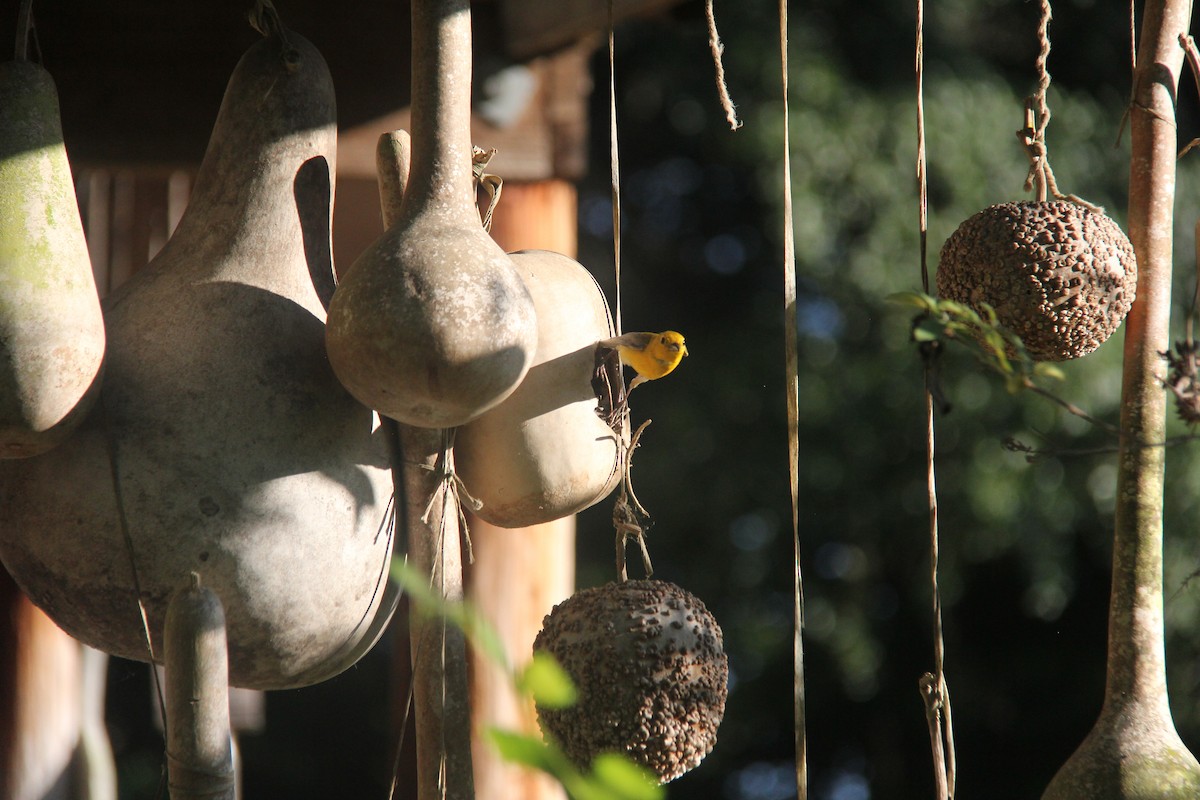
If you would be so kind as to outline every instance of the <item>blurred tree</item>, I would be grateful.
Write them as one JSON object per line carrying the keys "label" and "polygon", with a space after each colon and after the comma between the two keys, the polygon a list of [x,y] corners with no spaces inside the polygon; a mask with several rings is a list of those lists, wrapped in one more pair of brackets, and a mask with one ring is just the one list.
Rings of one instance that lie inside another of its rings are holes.
{"label": "blurred tree", "polygon": [[[780,113],[775,3],[748,1],[718,12],[731,91],[746,128],[730,133],[717,103],[699,3],[682,6],[670,28],[651,22],[618,30],[616,60],[624,209],[622,299],[626,330],[674,328],[686,333],[691,356],[675,374],[634,396],[634,420],[653,418],[633,467],[638,494],[658,522],[648,537],[658,576],[678,582],[704,599],[724,627],[735,682],[718,747],[700,768],[671,786],[670,796],[766,800],[792,796],[790,582],[780,280]],[[810,765],[814,797],[841,800],[930,796],[929,746],[916,679],[932,665],[920,362],[907,334],[912,314],[885,302],[891,292],[920,288],[915,173],[914,9],[890,3],[847,4],[821,0],[791,10],[792,124],[801,343],[801,529],[807,580]],[[1091,726],[1102,698],[1116,441],[1038,396],[1009,394],[962,353],[950,351],[942,364],[943,388],[954,409],[938,419],[938,477],[942,533],[941,577],[962,797],[1036,796]],[[1021,199],[1028,162],[1014,134],[1035,79],[1037,5],[989,0],[932,3],[927,11],[926,117],[930,171],[930,274],[942,241],[964,219],[991,203]],[[1102,205],[1123,224],[1129,141],[1118,138],[1129,85],[1129,10],[1081,1],[1055,3],[1048,144],[1060,187]],[[1200,581],[1185,583],[1196,567],[1197,446],[1172,447],[1168,468],[1167,577],[1170,673],[1176,722],[1193,749],[1200,743],[1200,717],[1190,699],[1198,681]],[[596,126],[593,176],[581,189],[581,257],[613,291],[606,136]],[[1064,367],[1066,379],[1051,389],[1103,419],[1116,421],[1121,333],[1093,355]],[[605,502],[580,518],[580,586],[612,579],[609,507]],[[1179,298],[1190,298],[1194,277],[1187,245],[1200,201],[1200,167],[1192,156],[1179,165]],[[1031,462],[1001,444],[1009,436],[1048,452]],[[594,120],[607,118],[606,91],[595,95]],[[1194,112],[1182,114],[1181,143],[1187,141]],[[608,70],[602,53],[594,74]]]}

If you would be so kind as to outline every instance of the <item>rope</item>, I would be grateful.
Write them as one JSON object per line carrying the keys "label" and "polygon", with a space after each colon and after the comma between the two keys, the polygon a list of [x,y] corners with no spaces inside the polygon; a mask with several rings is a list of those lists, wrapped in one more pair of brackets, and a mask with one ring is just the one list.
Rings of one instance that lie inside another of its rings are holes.
{"label": "rope", "polygon": [[716,25],[713,0],[706,0],[705,13],[709,38],[709,44],[716,71],[716,86],[722,107],[731,130],[736,130],[742,127],[742,123],[737,117],[735,108],[728,91],[722,57],[725,45],[721,42]]}
{"label": "rope", "polygon": [[1070,201],[1099,213],[1104,210],[1075,195],[1066,195],[1059,190],[1048,156],[1048,150],[1045,143],[1045,132],[1052,115],[1046,99],[1051,80],[1047,67],[1051,46],[1048,30],[1052,15],[1050,0],[1040,0],[1041,11],[1038,28],[1039,53],[1035,61],[1035,69],[1037,76],[1037,87],[1034,95],[1026,100],[1024,127],[1016,133],[1025,148],[1030,161],[1030,168],[1023,187],[1027,191],[1036,190],[1037,202],[1045,202],[1049,195],[1060,201]]}

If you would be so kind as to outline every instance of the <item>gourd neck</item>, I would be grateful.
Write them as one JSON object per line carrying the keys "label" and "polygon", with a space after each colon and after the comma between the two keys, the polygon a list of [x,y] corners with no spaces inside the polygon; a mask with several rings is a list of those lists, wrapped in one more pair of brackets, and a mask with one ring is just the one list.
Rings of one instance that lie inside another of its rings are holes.
{"label": "gourd neck", "polygon": [[1161,710],[1168,720],[1163,623],[1163,510],[1165,467],[1166,399],[1159,377],[1163,352],[1168,350],[1171,295],[1173,213],[1176,160],[1175,91],[1185,55],[1176,32],[1185,29],[1191,13],[1190,2],[1149,3],[1140,45],[1130,123],[1132,153],[1129,198],[1129,229],[1138,267],[1136,297],[1125,323],[1121,424],[1110,614],[1106,707],[1135,705]]}
{"label": "gourd neck", "polygon": [[472,65],[470,0],[412,0],[412,103],[411,116],[413,151],[412,171],[406,191],[406,212],[433,211],[465,215],[472,210],[472,163],[470,129],[470,108]]}

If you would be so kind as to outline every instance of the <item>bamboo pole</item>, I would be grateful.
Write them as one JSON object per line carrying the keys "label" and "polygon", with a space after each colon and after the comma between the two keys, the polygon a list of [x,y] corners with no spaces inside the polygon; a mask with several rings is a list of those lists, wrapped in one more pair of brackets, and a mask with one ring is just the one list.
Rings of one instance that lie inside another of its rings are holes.
{"label": "bamboo pole", "polygon": [[1120,440],[1106,690],[1102,711],[1091,732],[1049,785],[1043,800],[1180,800],[1200,796],[1200,764],[1180,740],[1171,717],[1167,696],[1163,623],[1163,517],[1166,398],[1159,376],[1164,363],[1160,354],[1168,349],[1174,191],[1177,141],[1174,99],[1185,54],[1178,37],[1187,32],[1191,15],[1191,0],[1152,0],[1145,5],[1132,102],[1129,107],[1132,150],[1129,199],[1129,232],[1138,260],[1137,298],[1126,321]]}

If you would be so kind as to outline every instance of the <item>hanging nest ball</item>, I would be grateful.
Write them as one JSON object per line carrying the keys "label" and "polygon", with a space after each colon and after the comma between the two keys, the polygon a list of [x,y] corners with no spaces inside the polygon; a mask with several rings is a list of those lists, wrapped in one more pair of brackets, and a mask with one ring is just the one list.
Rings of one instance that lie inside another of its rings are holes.
{"label": "hanging nest ball", "polygon": [[969,305],[979,311],[984,303],[992,306],[1000,323],[1020,336],[1031,358],[1041,361],[1059,361],[1087,355],[1105,341],[1122,322],[1133,302],[1136,286],[1136,262],[1132,245],[1118,225],[1102,213],[1067,201],[1037,202],[1026,201],[993,205],[963,222],[942,247],[936,280],[939,296]]}
{"label": "hanging nest ball", "polygon": [[672,583],[652,579],[608,584],[577,593],[552,609],[534,643],[534,650],[547,651],[557,659],[578,687],[578,704],[564,709],[537,708],[543,732],[557,741],[572,760],[585,767],[601,752],[621,752],[653,772],[665,784],[697,766],[713,748],[727,697],[728,665],[718,624],[699,599]]}

